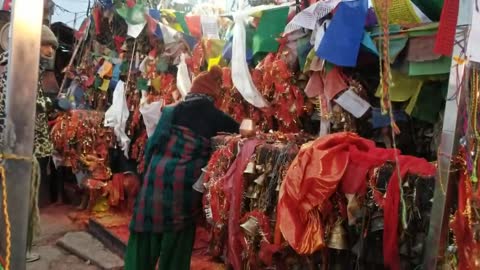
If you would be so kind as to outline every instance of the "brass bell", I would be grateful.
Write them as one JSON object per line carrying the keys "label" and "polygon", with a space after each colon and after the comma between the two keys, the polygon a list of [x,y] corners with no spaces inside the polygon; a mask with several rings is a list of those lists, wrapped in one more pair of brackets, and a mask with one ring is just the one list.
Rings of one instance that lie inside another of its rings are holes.
{"label": "brass bell", "polygon": [[249,219],[239,226],[250,236],[255,236],[258,232],[258,220],[254,217],[249,217]]}
{"label": "brass bell", "polygon": [[342,250],[346,250],[350,247],[348,247],[347,238],[347,233],[341,222],[337,222],[331,231],[330,234],[329,238],[327,242],[327,246],[332,249]]}
{"label": "brass bell", "polygon": [[258,197],[258,193],[256,189],[255,190],[253,186],[250,186],[247,191],[245,195],[245,197],[249,198],[250,199],[257,199]]}
{"label": "brass bell", "polygon": [[246,174],[255,174],[256,171],[255,166],[256,168],[255,163],[254,161],[250,161],[247,165],[243,173]]}
{"label": "brass bell", "polygon": [[263,185],[265,182],[265,178],[266,178],[265,174],[262,174],[254,180],[254,184],[255,183],[260,186],[264,186]]}
{"label": "brass bell", "polygon": [[378,211],[374,213],[371,218],[370,231],[373,232],[382,231],[384,228],[384,217],[382,212],[380,211]]}

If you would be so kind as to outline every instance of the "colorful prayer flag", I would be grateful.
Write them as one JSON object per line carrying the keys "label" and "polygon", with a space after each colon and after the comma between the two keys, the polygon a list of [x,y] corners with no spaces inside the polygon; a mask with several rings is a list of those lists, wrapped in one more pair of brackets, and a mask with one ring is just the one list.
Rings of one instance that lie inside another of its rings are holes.
{"label": "colorful prayer flag", "polygon": [[279,44],[277,40],[281,34],[284,30],[286,25],[288,15],[289,7],[283,7],[263,11],[261,18],[256,31],[253,37],[253,54],[255,55],[260,52],[265,53],[271,52],[275,52],[278,50]]}
{"label": "colorful prayer flag", "polygon": [[339,66],[354,67],[356,65],[361,42],[363,37],[368,5],[367,0],[356,0],[354,1],[342,2],[338,5],[337,10],[333,18],[317,51],[317,56]]}

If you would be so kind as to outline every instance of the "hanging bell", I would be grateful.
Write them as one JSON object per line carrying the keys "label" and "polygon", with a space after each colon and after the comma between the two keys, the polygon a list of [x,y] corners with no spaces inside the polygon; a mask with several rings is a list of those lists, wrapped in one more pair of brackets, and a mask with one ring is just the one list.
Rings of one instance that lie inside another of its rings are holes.
{"label": "hanging bell", "polygon": [[255,174],[256,170],[255,167],[255,163],[254,161],[250,161],[247,165],[244,171],[244,174]]}
{"label": "hanging bell", "polygon": [[342,250],[346,250],[350,247],[348,247],[347,238],[347,233],[341,222],[337,222],[331,231],[330,234],[329,238],[327,242],[327,246],[332,249]]}
{"label": "hanging bell", "polygon": [[254,180],[254,184],[255,183],[260,186],[264,186],[263,185],[265,182],[265,178],[266,178],[265,174],[262,174]]}
{"label": "hanging bell", "polygon": [[254,188],[253,186],[250,186],[247,191],[245,195],[245,197],[246,197],[250,199],[257,199],[258,197],[258,193]]}
{"label": "hanging bell", "polygon": [[249,236],[253,236],[257,235],[258,231],[258,220],[254,217],[249,217],[249,219],[247,221],[240,225],[240,226]]}
{"label": "hanging bell", "polygon": [[373,232],[382,231],[384,228],[384,218],[383,213],[379,210],[374,213],[371,218],[370,231]]}

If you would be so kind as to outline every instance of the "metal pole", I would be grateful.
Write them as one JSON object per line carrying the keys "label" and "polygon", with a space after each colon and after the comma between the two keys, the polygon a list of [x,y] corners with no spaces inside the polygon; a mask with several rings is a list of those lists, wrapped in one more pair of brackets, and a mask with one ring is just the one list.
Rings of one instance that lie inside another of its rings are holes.
{"label": "metal pole", "polygon": [[74,29],[76,29],[77,15],[77,13],[74,13],[73,30]]}
{"label": "metal pole", "polygon": [[[471,13],[473,5],[473,0],[460,0],[460,4],[454,48],[453,51],[447,98],[444,115],[444,120],[441,141],[439,148],[437,177],[438,181],[435,187],[432,210],[430,221],[429,232],[426,240],[423,270],[434,270],[443,260],[448,242],[448,227],[450,198],[453,191],[451,187],[456,177],[452,172],[452,158],[457,152],[459,144],[459,136],[462,126],[461,116],[459,113],[459,104],[463,104],[465,94],[463,90],[462,83],[465,67],[467,63],[465,55],[465,51],[467,47],[469,25],[471,24]],[[454,59],[461,59],[466,61],[457,61]]]}
{"label": "metal pole", "polygon": [[[11,25],[11,37],[9,47],[8,73],[6,99],[7,124],[5,153],[22,157],[33,157],[34,122],[36,106],[36,95],[38,86],[39,60],[43,5],[43,0],[14,0],[13,5],[13,13]],[[11,228],[11,265],[10,270],[26,270],[26,248],[29,196],[32,173],[32,162],[27,160],[6,159],[5,163],[8,199],[8,211],[10,215]]]}

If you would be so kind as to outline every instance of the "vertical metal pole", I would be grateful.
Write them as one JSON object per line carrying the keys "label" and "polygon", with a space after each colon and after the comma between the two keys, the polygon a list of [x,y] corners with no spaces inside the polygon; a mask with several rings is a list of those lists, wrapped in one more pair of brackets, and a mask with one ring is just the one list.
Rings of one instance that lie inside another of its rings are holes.
{"label": "vertical metal pole", "polygon": [[[33,157],[34,120],[36,107],[36,97],[38,85],[39,63],[39,58],[43,9],[43,0],[13,0],[13,13],[11,25],[11,36],[9,50],[6,108],[7,115],[6,142],[5,152],[16,156]],[[26,270],[26,246],[29,198],[31,179],[32,161],[9,159],[5,161],[8,198],[8,209],[12,229],[11,246],[11,270]]]}
{"label": "vertical metal pole", "polygon": [[451,195],[453,191],[451,187],[454,179],[455,175],[451,174],[452,168],[452,157],[457,153],[459,142],[459,134],[462,128],[461,116],[459,113],[459,105],[463,102],[465,94],[463,90],[462,83],[465,67],[468,61],[457,61],[454,59],[465,59],[465,51],[467,47],[469,25],[471,24],[471,13],[473,5],[473,0],[460,0],[460,7],[458,17],[457,28],[453,54],[446,105],[445,107],[443,128],[442,132],[438,158],[437,183],[435,188],[432,211],[430,220],[429,233],[426,241],[423,270],[434,270],[442,260],[445,254],[448,238],[449,203]]}

